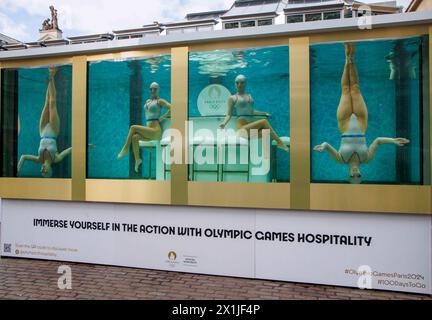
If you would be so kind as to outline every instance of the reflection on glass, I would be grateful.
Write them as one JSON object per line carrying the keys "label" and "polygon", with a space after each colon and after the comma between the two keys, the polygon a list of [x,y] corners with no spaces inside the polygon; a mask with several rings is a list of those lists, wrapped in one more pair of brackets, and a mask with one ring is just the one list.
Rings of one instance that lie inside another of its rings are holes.
{"label": "reflection on glass", "polygon": [[305,21],[308,22],[322,20],[322,14],[320,13],[313,13],[309,14],[306,14],[305,17]]}
{"label": "reflection on glass", "polygon": [[334,11],[336,12],[324,12],[324,20],[339,19],[340,19],[341,15],[342,14],[338,11]]}
{"label": "reflection on glass", "polygon": [[304,20],[304,19],[303,15],[288,15],[287,18],[287,23],[296,23],[303,22]]}
{"label": "reflection on glass", "polygon": [[87,178],[124,179],[146,179],[167,180],[170,176],[170,165],[162,161],[163,155],[167,148],[169,140],[164,135],[171,126],[170,116],[171,74],[171,63],[170,56],[157,56],[134,60],[110,61],[102,61],[89,64],[88,108],[88,142],[89,140]]}
{"label": "reflection on glass", "polygon": [[2,134],[2,176],[9,177],[33,177],[56,178],[70,178],[71,132],[71,84],[72,70],[71,66],[60,66],[62,67],[6,69],[2,71]]}
{"label": "reflection on glass", "polygon": [[278,47],[224,51],[200,52],[190,54],[189,73],[189,155],[189,179],[193,181],[246,182],[289,182],[289,57],[288,46]]}
{"label": "reflection on glass", "polygon": [[317,182],[382,183],[395,184],[423,184],[423,159],[427,156],[422,146],[422,139],[426,132],[422,126],[423,94],[422,69],[426,67],[422,58],[427,51],[426,42],[423,38],[384,41],[368,41],[356,43],[316,45],[311,47],[312,142],[314,149],[312,156],[312,181]]}

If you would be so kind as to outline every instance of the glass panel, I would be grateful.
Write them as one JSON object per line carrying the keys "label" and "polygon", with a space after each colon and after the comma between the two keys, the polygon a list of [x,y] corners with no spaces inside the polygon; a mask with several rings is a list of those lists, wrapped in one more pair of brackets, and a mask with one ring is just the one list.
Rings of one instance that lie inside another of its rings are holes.
{"label": "glass panel", "polygon": [[[189,57],[189,143],[190,160],[189,171],[189,179],[195,181],[248,182],[288,182],[290,177],[289,134],[289,51],[287,46],[279,47],[243,49],[191,53]],[[270,142],[269,131],[265,131],[263,138],[255,138],[264,129],[271,125],[276,133]],[[246,128],[257,128],[252,132]],[[230,113],[233,117],[225,117]]]}
{"label": "glass panel", "polygon": [[346,10],[345,13],[344,17],[347,18],[352,18],[353,16],[353,11],[351,10]]}
{"label": "glass panel", "polygon": [[322,14],[320,13],[315,13],[311,14],[306,14],[305,17],[305,21],[308,22],[313,21],[317,21],[322,20]]}
{"label": "glass panel", "polygon": [[287,23],[296,23],[303,22],[303,15],[289,15],[291,16],[287,16]]}
{"label": "glass panel", "polygon": [[232,22],[228,23],[225,23],[224,25],[225,29],[228,29],[239,28],[239,23],[237,22]]}
{"label": "glass panel", "polygon": [[242,28],[249,27],[255,27],[256,23],[255,21],[243,21],[242,23],[241,21],[241,26]]}
{"label": "glass panel", "polygon": [[338,11],[334,11],[336,12],[324,12],[324,20],[339,19],[340,19],[341,15],[342,14]]}
{"label": "glass panel", "polygon": [[2,69],[2,150],[2,177],[47,178],[71,178],[71,136],[72,68],[69,64],[63,66],[30,68]]}
{"label": "glass panel", "polygon": [[262,26],[271,25],[273,24],[273,20],[271,19],[267,19],[263,20],[258,20],[258,26]]}
{"label": "glass panel", "polygon": [[419,185],[425,183],[423,165],[428,153],[428,148],[423,145],[429,130],[422,125],[428,123],[426,110],[427,106],[427,82],[422,78],[427,76],[428,50],[428,38],[417,37],[408,39],[358,42],[345,48],[342,43],[313,45],[311,49],[311,109],[312,147],[316,147],[312,154],[312,182],[336,183],[411,184]]}
{"label": "glass panel", "polygon": [[166,180],[169,175],[169,165],[164,165],[162,155],[167,149],[167,142],[166,135],[171,125],[171,118],[165,118],[170,107],[171,89],[171,59],[169,55],[165,55],[133,60],[105,61],[90,63],[88,69],[89,76],[88,89],[88,138],[89,146],[88,153],[87,174],[88,178],[122,179],[147,179]]}

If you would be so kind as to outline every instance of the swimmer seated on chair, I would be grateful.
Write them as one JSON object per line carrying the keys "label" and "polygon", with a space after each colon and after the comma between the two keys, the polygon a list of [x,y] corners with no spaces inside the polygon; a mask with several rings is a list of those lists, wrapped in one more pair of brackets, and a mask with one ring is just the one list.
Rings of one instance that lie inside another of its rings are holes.
{"label": "swimmer seated on chair", "polygon": [[71,154],[72,148],[69,148],[59,153],[57,147],[57,140],[60,130],[60,121],[57,109],[55,83],[54,79],[57,72],[57,68],[51,67],[49,69],[49,78],[45,104],[41,115],[39,127],[40,133],[40,144],[37,156],[31,155],[22,155],[18,163],[18,173],[19,173],[25,161],[29,160],[38,163],[42,164],[40,172],[43,177],[47,178],[52,177],[53,171],[52,166],[63,161],[63,159]]}
{"label": "swimmer seated on chair", "polygon": [[[128,151],[131,143],[135,160],[135,172],[138,172],[139,167],[142,163],[142,161],[139,150],[139,140],[145,141],[160,140],[162,136],[162,129],[160,123],[170,116],[172,105],[165,100],[159,97],[159,83],[153,82],[149,88],[151,97],[147,101],[144,106],[144,110],[147,124],[146,126],[138,125],[132,125],[130,129],[124,145],[117,158],[120,159],[125,156]],[[162,117],[161,115],[163,107],[167,109],[167,111]]]}
{"label": "swimmer seated on chair", "polygon": [[219,127],[223,130],[231,119],[234,111],[235,110],[238,117],[237,120],[237,131],[244,130],[249,134],[252,129],[257,129],[260,137],[262,134],[262,130],[269,130],[271,136],[277,143],[277,147],[287,152],[289,151],[289,145],[286,145],[276,133],[270,124],[267,119],[255,120],[253,116],[263,116],[270,117],[269,113],[256,111],[253,109],[254,101],[251,95],[246,93],[247,78],[243,75],[238,75],[235,80],[235,84],[237,93],[229,98],[227,114],[224,120]]}
{"label": "swimmer seated on chair", "polygon": [[320,152],[327,151],[336,162],[349,165],[349,181],[352,183],[360,183],[361,179],[360,164],[367,163],[372,160],[379,146],[383,144],[393,144],[401,147],[411,142],[404,138],[377,138],[368,149],[365,133],[366,133],[368,124],[368,111],[360,89],[358,75],[354,59],[355,51],[355,45],[352,43],[345,43],[346,61],[342,78],[342,94],[337,113],[338,124],[341,135],[341,143],[339,151],[326,142],[314,147],[314,150]]}

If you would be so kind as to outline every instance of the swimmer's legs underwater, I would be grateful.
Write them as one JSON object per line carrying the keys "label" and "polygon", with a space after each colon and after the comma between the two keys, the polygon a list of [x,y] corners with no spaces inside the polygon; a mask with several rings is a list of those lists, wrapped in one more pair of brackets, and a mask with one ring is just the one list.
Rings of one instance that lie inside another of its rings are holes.
{"label": "swimmer's legs underwater", "polygon": [[365,133],[367,129],[368,119],[368,111],[360,89],[358,73],[354,59],[355,51],[355,45],[352,43],[346,43],[345,48],[346,60],[341,81],[342,92],[340,101],[337,112],[337,117],[339,129],[341,134],[347,130],[352,114],[356,115],[361,131]]}
{"label": "swimmer's legs underwater", "polygon": [[46,99],[44,107],[41,115],[39,127],[41,136],[47,124],[49,123],[52,129],[57,136],[60,130],[60,119],[58,113],[56,99],[56,90],[54,80],[57,70],[54,68],[50,68],[49,71],[50,75],[49,76],[49,81],[47,90],[46,95]]}

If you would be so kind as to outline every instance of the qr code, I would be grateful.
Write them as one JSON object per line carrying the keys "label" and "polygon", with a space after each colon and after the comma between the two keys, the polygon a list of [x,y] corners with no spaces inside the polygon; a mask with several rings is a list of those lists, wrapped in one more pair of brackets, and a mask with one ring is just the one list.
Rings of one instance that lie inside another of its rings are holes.
{"label": "qr code", "polygon": [[4,253],[11,253],[11,244],[4,244]]}

